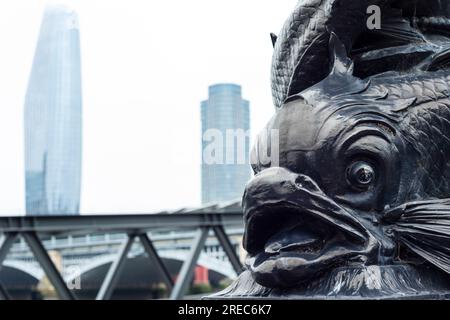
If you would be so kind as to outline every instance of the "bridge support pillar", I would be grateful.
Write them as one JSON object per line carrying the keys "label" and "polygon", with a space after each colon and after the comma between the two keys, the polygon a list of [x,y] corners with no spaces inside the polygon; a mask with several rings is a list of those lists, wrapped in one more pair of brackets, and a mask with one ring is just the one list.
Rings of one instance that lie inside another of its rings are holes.
{"label": "bridge support pillar", "polygon": [[162,276],[164,282],[169,292],[173,290],[173,281],[170,273],[159,256],[152,242],[147,234],[140,234],[139,237],[141,243],[149,258],[156,268],[158,273]]}
{"label": "bridge support pillar", "polygon": [[60,273],[48,254],[45,248],[36,234],[31,232],[27,232],[22,234],[24,238],[47,277],[54,287],[60,298],[66,300],[75,300],[75,296],[68,288]]}
{"label": "bridge support pillar", "polygon": [[96,300],[109,300],[111,297],[114,289],[118,281],[129,251],[131,248],[135,239],[135,235],[128,235],[128,238],[121,248],[118,256],[116,260],[112,263],[97,295]]}
{"label": "bridge support pillar", "polygon": [[[17,237],[17,233],[6,233],[0,242],[0,270],[2,269],[2,265],[10,249]],[[0,282],[0,300],[8,300],[11,298],[10,297],[5,286]]]}
{"label": "bridge support pillar", "polygon": [[0,282],[0,300],[10,300],[10,297],[4,285]]}
{"label": "bridge support pillar", "polygon": [[8,253],[17,237],[17,234],[15,233],[6,233],[3,238],[0,242],[0,269]]}
{"label": "bridge support pillar", "polygon": [[186,260],[183,264],[173,290],[169,299],[176,300],[182,299],[189,286],[191,282],[194,270],[200,254],[203,248],[209,233],[209,228],[201,228],[198,233],[195,239],[194,238],[194,243],[188,256]]}
{"label": "bridge support pillar", "polygon": [[226,233],[224,228],[221,226],[216,226],[214,227],[213,228],[214,232],[218,240],[225,252],[231,264],[235,271],[238,275],[242,272],[243,268],[243,266],[233,246]]}

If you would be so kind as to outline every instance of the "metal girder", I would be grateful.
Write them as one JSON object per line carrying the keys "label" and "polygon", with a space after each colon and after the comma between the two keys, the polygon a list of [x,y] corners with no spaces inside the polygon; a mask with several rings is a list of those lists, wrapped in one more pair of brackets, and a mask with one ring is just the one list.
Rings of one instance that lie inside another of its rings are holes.
{"label": "metal girder", "polygon": [[5,286],[0,281],[0,300],[10,300],[11,298],[8,293]]}
{"label": "metal girder", "polygon": [[125,242],[122,246],[116,259],[111,265],[99,291],[97,295],[96,300],[109,300],[111,297],[115,287],[120,277],[121,272],[123,269],[128,253],[132,246],[135,239],[135,235],[130,234]]}
{"label": "metal girder", "polygon": [[[2,265],[13,244],[17,237],[17,233],[10,233],[8,234],[4,234],[4,237],[1,239],[0,244],[0,270],[2,269]],[[5,286],[0,281],[0,300],[10,300],[10,297]]]}
{"label": "metal girder", "polygon": [[163,262],[163,261],[159,256],[156,249],[147,234],[140,234],[139,237],[141,243],[149,258],[155,266],[157,271],[161,276],[163,280],[169,291],[173,290],[173,281],[170,273]]}
{"label": "metal girder", "polygon": [[228,213],[188,213],[166,214],[130,215],[90,215],[76,216],[40,216],[0,217],[0,229],[4,232],[36,232],[41,234],[48,233],[52,234],[102,232],[126,232],[130,233],[143,232],[154,229],[171,229],[208,227],[219,226],[223,225],[227,227],[236,226],[243,226],[242,216],[242,212],[232,212]]}
{"label": "metal girder", "polygon": [[214,232],[219,242],[223,248],[226,254],[227,255],[232,266],[238,275],[242,272],[243,268],[243,266],[231,242],[226,233],[224,228],[220,226],[215,226],[217,227],[213,227]]}
{"label": "metal girder", "polygon": [[2,264],[10,250],[13,244],[17,237],[17,234],[15,233],[6,233],[3,238],[0,242],[0,270],[2,265]]}
{"label": "metal girder", "polygon": [[76,298],[74,294],[69,290],[65,282],[60,273],[52,261],[47,252],[45,248],[42,244],[36,233],[31,232],[29,233],[23,233],[22,235],[33,253],[36,259],[42,268],[47,277],[54,287],[60,298],[64,300],[75,300]]}
{"label": "metal girder", "polygon": [[[70,235],[94,233],[127,233],[132,235],[124,245],[117,260],[113,262],[97,295],[97,299],[109,299],[117,283],[122,268],[136,235],[138,235],[144,249],[156,267],[168,289],[172,289],[171,299],[181,299],[190,285],[195,267],[208,235],[209,230],[213,229],[217,238],[227,255],[235,271],[240,273],[242,266],[228,236],[225,232],[225,228],[243,228],[242,212],[240,210],[215,212],[214,211],[174,213],[169,214],[165,213],[146,215],[121,215],[43,216],[0,217],[0,229],[6,236],[0,240],[0,268],[2,263],[18,235],[22,235],[49,279],[62,299],[75,299],[74,293],[69,290],[59,271],[51,260],[38,235],[44,236],[55,235]],[[152,241],[146,233],[151,230],[185,230],[188,229],[195,229],[199,230],[188,256],[181,269],[178,279],[174,285],[170,274],[156,250]]]}
{"label": "metal girder", "polygon": [[208,236],[209,228],[200,228],[198,233],[194,240],[194,242],[190,252],[187,258],[183,264],[174,287],[170,296],[170,300],[178,300],[183,297],[191,282],[194,270],[196,266],[198,259],[203,248],[206,240]]}

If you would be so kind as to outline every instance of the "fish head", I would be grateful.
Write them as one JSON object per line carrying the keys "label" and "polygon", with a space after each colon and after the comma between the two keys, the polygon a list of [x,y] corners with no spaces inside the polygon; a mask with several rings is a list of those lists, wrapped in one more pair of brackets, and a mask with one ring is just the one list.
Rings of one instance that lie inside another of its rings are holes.
{"label": "fish head", "polygon": [[258,138],[252,152],[252,164],[255,176],[246,186],[243,203],[245,225],[244,246],[249,255],[246,264],[257,283],[269,287],[290,287],[323,275],[335,268],[351,265],[367,265],[393,262],[395,242],[386,235],[380,222],[383,212],[388,208],[403,202],[407,187],[405,183],[409,178],[410,163],[415,161],[414,156],[409,157],[402,134],[397,128],[397,119],[391,109],[381,101],[361,95],[327,97],[323,94],[313,93],[317,97],[312,100],[310,91],[286,103],[274,116]]}

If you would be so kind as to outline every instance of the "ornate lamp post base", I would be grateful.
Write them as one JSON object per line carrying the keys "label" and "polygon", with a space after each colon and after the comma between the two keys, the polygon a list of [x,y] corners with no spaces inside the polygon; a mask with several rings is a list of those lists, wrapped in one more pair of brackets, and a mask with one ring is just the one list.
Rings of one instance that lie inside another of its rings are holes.
{"label": "ornate lamp post base", "polygon": [[277,299],[338,300],[343,299],[347,300],[376,299],[384,300],[395,299],[450,299],[450,290],[446,290],[449,285],[449,281],[444,274],[437,274],[429,268],[424,268],[417,270],[407,265],[395,265],[391,266],[377,266],[346,268],[335,269],[327,278],[321,278],[303,286],[297,286],[291,289],[277,289],[263,287],[254,281],[249,271],[243,272],[235,282],[228,288],[216,294],[206,297],[206,299]]}

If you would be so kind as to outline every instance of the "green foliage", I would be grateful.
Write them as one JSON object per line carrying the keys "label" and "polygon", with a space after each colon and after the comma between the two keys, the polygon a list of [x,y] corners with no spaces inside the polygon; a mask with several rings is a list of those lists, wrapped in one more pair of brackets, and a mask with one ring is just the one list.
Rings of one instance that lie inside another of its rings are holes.
{"label": "green foliage", "polygon": [[213,291],[213,289],[211,285],[207,284],[196,284],[192,286],[189,292],[189,294],[194,295],[201,294],[212,293]]}

